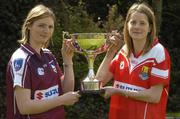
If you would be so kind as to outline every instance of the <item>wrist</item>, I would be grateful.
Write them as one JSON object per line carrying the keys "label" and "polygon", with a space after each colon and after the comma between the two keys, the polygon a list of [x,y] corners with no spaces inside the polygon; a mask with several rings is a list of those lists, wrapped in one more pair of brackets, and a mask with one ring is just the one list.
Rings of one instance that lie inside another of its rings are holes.
{"label": "wrist", "polygon": [[73,66],[73,63],[63,63],[63,66],[66,67]]}
{"label": "wrist", "polygon": [[63,64],[68,64],[66,65],[71,64],[72,66],[73,62],[72,59],[63,59]]}
{"label": "wrist", "polygon": [[106,58],[111,59],[115,57],[113,56],[115,56],[117,52],[113,52],[107,51],[106,56]]}

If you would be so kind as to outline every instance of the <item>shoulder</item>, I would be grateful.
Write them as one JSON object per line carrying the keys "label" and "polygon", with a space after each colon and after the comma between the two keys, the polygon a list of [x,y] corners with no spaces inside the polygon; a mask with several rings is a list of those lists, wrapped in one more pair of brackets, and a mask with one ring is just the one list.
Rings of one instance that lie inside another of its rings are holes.
{"label": "shoulder", "polygon": [[146,54],[150,55],[153,59],[154,57],[158,63],[162,62],[162,61],[166,60],[167,57],[169,57],[169,54],[166,49],[161,43],[157,43],[157,44],[153,46],[151,50]]}
{"label": "shoulder", "polygon": [[11,60],[20,59],[24,59],[22,60],[28,59],[26,58],[30,55],[21,48],[18,48],[13,54],[11,58]]}
{"label": "shoulder", "polygon": [[48,49],[44,48],[43,50],[42,48],[43,53],[48,57],[51,59],[52,58],[56,60],[56,59],[53,53]]}
{"label": "shoulder", "polygon": [[116,55],[114,59],[115,60],[119,60],[121,58],[119,57],[123,57],[126,58],[127,54],[127,45],[124,45],[119,51]]}
{"label": "shoulder", "polygon": [[23,67],[27,64],[26,63],[30,57],[29,58],[30,55],[21,48],[18,48],[13,54],[10,60],[9,65],[9,66],[13,68],[14,71],[20,71],[22,68]]}
{"label": "shoulder", "polygon": [[128,51],[127,45],[126,44],[121,48],[120,53],[126,55],[127,55]]}
{"label": "shoulder", "polygon": [[127,58],[128,52],[127,45],[125,44],[120,50],[118,53],[119,58],[121,56],[123,56],[125,58]]}

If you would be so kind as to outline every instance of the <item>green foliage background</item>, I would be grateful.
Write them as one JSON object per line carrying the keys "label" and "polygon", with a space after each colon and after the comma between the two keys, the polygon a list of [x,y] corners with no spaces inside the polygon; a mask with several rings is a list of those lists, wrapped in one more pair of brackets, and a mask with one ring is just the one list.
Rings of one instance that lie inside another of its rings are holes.
{"label": "green foliage background", "polygon": [[[52,8],[56,15],[57,19],[55,32],[53,37],[53,41],[49,47],[55,55],[61,67],[63,70],[61,53],[60,52],[62,40],[62,31],[67,31],[71,33],[78,32],[109,32],[114,29],[122,30],[125,16],[128,9],[130,5],[137,0],[131,0],[127,1],[123,0],[109,0],[111,1],[103,0],[39,0],[0,0],[0,34],[1,38],[0,43],[0,90],[0,119],[4,119],[5,117],[6,106],[5,99],[6,95],[5,88],[6,88],[5,79],[6,66],[9,59],[12,54],[19,46],[16,41],[21,38],[21,26],[29,10],[37,4],[42,3]],[[171,79],[171,85],[169,95],[169,99],[167,111],[170,112],[180,112],[180,89],[178,86],[180,83],[179,76],[180,78],[180,45],[177,43],[180,38],[180,17],[178,13],[180,12],[180,2],[177,0],[169,1],[171,0],[164,0],[163,5],[162,20],[163,18],[161,29],[159,35],[160,42],[167,47],[171,57],[172,70]],[[82,95],[79,102],[74,105],[65,108],[67,113],[67,119],[106,119],[108,114],[109,104],[109,100],[104,100],[101,96],[97,95],[88,94],[86,95]],[[87,75],[88,69],[87,61],[85,57],[79,54],[75,53],[73,60],[74,61],[75,77],[76,82],[75,86],[75,90],[80,90],[80,81]],[[99,65],[104,57],[105,54],[101,54],[96,57],[94,69],[96,72]],[[150,0],[146,0],[150,3],[153,2]]]}

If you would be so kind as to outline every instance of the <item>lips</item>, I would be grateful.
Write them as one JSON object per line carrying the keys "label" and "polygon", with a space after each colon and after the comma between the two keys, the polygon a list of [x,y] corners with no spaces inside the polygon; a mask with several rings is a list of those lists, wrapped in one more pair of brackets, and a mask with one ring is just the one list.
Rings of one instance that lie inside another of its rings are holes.
{"label": "lips", "polygon": [[41,38],[47,38],[49,36],[47,35],[40,35]]}
{"label": "lips", "polygon": [[142,32],[132,32],[132,34],[137,35],[142,35]]}
{"label": "lips", "polygon": [[138,32],[136,31],[131,33],[137,34],[141,34],[141,32]]}

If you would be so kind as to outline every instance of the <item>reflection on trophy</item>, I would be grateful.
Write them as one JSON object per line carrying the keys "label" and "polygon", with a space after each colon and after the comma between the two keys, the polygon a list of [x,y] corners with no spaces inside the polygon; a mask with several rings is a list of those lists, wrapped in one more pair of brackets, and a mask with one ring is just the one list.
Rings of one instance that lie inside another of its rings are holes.
{"label": "reflection on trophy", "polygon": [[106,43],[106,33],[80,33],[68,34],[68,32],[63,32],[63,37],[66,38],[67,38],[67,36],[72,38],[76,40],[74,42],[73,44],[75,48],[75,51],[82,54],[87,58],[88,64],[89,69],[87,77],[81,81],[81,91],[93,93],[99,93],[100,91],[100,83],[96,78],[95,80],[94,67],[94,61],[97,55],[101,53],[105,52],[108,46]]}

